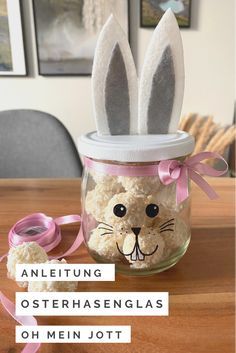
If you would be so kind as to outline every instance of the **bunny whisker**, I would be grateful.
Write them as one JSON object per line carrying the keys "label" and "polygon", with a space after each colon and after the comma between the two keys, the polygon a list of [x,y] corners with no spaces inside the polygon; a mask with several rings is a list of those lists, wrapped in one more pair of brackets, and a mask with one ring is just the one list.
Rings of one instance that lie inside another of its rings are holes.
{"label": "bunny whisker", "polygon": [[101,234],[101,236],[109,234],[110,235],[114,233],[112,232],[104,232],[106,233]]}
{"label": "bunny whisker", "polygon": [[160,228],[164,226],[170,222],[174,221],[174,218],[173,218],[171,219],[170,219],[162,224],[161,223]]}
{"label": "bunny whisker", "polygon": [[169,223],[164,226],[160,227],[160,230],[162,230],[166,228],[167,227],[175,225],[175,223]]}
{"label": "bunny whisker", "polygon": [[104,222],[99,222],[99,225],[104,225],[108,227],[113,229],[113,226],[110,225]]}
{"label": "bunny whisker", "polygon": [[171,229],[163,229],[165,230],[161,230],[160,233],[167,231],[172,231],[173,232],[175,230]]}
{"label": "bunny whisker", "polygon": [[103,229],[104,230],[111,231],[113,230],[105,227],[98,227],[98,229]]}

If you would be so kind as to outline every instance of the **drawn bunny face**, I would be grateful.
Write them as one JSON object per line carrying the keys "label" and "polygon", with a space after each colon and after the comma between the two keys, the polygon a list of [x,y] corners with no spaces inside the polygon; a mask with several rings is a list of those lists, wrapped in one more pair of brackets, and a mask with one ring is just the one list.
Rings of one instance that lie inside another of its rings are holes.
{"label": "drawn bunny face", "polygon": [[[114,195],[109,202],[105,210],[104,222],[100,222],[98,229],[100,229],[100,236],[109,239],[113,239],[113,254],[116,249],[119,253],[132,261],[144,261],[146,257],[153,256],[157,261],[157,251],[160,256],[164,248],[162,236],[161,236],[165,231],[172,232],[174,231],[175,218],[163,218],[165,211],[162,205],[155,204],[152,196],[137,195],[127,192]],[[126,244],[124,249],[124,244]]]}
{"label": "drawn bunny face", "polygon": [[125,34],[112,14],[105,24],[99,36],[95,53],[92,76],[93,102],[98,135],[107,135],[165,134],[176,133],[183,99],[184,83],[184,68],[182,42],[178,25],[173,12],[168,9],[155,29],[147,51],[140,79],[139,89],[134,61],[127,38]]}
{"label": "drawn bunny face", "polygon": [[[131,266],[141,266],[138,261],[142,261],[142,267],[147,263],[151,267],[151,263],[159,260],[163,251],[163,237],[174,230],[175,220],[175,210],[164,207],[163,202],[163,198],[159,199],[159,191],[156,192],[154,183],[152,193],[148,195],[147,190],[151,191],[150,187],[146,188],[144,183],[148,184],[150,177],[142,178],[135,184],[130,186],[130,182],[125,181],[126,190],[122,190],[122,186],[119,181],[125,182],[119,179],[104,179],[98,178],[93,174],[97,182],[95,189],[89,192],[86,197],[86,210],[90,214],[97,220],[97,226],[90,235],[89,244],[90,250],[109,260],[116,261],[120,259],[125,258],[131,262],[137,261],[137,264]],[[110,183],[116,190],[113,194],[110,189]],[[157,186],[159,189],[159,183],[157,182]],[[136,187],[138,185],[143,187]]]}

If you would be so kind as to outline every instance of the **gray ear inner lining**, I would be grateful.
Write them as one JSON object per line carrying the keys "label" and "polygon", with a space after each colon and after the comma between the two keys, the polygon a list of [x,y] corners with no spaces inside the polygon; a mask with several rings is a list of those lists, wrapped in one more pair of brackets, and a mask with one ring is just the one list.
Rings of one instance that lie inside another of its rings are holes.
{"label": "gray ear inner lining", "polygon": [[163,53],[162,57],[159,64],[153,77],[152,85],[148,109],[147,126],[148,134],[164,134],[168,133],[169,126],[173,107],[175,91],[175,80],[174,65],[170,46],[167,46]]}
{"label": "gray ear inner lining", "polygon": [[111,135],[128,135],[130,131],[130,110],[129,91],[127,75],[124,60],[118,43],[117,42],[113,49],[111,58],[105,83],[105,108],[107,116],[108,124]]}

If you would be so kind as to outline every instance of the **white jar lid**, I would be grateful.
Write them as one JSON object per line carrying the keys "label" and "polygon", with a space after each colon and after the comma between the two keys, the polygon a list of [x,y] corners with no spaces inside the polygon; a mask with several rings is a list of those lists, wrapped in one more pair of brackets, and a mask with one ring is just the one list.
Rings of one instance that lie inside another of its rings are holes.
{"label": "white jar lid", "polygon": [[175,158],[187,155],[193,152],[195,142],[193,137],[186,132],[182,131],[178,131],[174,134],[142,135],[109,135],[99,136],[95,131],[81,136],[78,140],[78,151],[84,156],[100,160],[107,160],[125,162],[151,162]]}

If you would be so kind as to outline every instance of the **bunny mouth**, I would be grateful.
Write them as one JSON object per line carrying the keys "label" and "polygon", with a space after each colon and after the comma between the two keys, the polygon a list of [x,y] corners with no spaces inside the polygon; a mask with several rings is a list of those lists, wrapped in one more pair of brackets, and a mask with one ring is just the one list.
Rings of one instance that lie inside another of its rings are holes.
{"label": "bunny mouth", "polygon": [[158,248],[158,243],[156,246],[154,250],[150,253],[144,253],[140,248],[138,240],[138,236],[136,235],[135,243],[133,249],[130,253],[125,253],[121,251],[117,242],[116,241],[117,248],[120,253],[126,257],[129,257],[130,255],[130,260],[133,261],[144,261],[146,256],[150,256],[154,254],[156,252]]}

